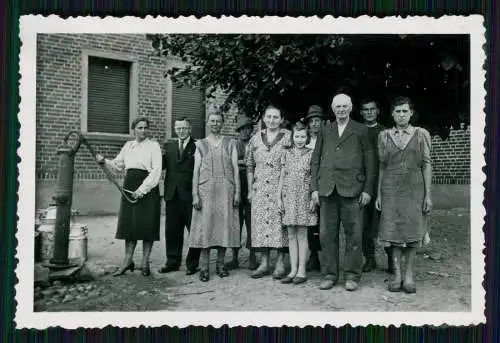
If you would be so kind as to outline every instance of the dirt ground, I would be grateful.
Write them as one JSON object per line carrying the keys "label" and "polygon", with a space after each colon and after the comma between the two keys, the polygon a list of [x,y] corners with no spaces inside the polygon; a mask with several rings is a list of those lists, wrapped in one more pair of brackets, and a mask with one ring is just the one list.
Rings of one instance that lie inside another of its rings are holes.
{"label": "dirt ground", "polygon": [[[385,283],[389,276],[382,269],[387,265],[382,248],[377,251],[379,270],[364,274],[358,292],[346,292],[341,284],[327,291],[318,289],[322,276],[317,272],[308,273],[309,280],[303,285],[283,285],[269,277],[258,280],[250,278],[250,271],[246,269],[248,252],[245,248],[240,251],[240,269],[231,272],[229,277],[222,279],[215,275],[215,250],[211,260],[211,280],[207,283],[200,282],[197,275],[185,276],[184,264],[179,272],[158,275],[157,270],[165,263],[165,251],[163,239],[155,244],[151,258],[152,275],[145,279],[138,270],[120,277],[112,277],[109,273],[120,264],[124,249],[123,242],[114,240],[116,217],[79,217],[77,221],[88,226],[88,266],[98,277],[93,281],[87,283],[99,290],[87,296],[61,302],[48,302],[47,298],[35,301],[35,311],[148,311],[169,310],[218,311],[223,310],[240,311],[269,310],[312,311],[469,311],[471,306],[470,261],[470,213],[467,209],[435,210],[431,218],[432,229],[430,245],[420,250],[417,256],[416,267],[417,294],[388,293]],[[138,244],[135,255],[136,266],[141,264],[142,246]],[[50,288],[70,287],[59,285]],[[227,261],[232,255],[228,252]],[[162,222],[162,232],[164,225],[164,216]]]}

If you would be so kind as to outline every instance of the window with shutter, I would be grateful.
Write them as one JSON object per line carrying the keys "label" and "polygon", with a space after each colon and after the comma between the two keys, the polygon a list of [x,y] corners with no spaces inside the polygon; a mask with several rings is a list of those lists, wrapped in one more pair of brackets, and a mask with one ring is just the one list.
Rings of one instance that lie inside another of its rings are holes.
{"label": "window with shutter", "polygon": [[184,118],[190,120],[192,127],[192,136],[197,139],[205,137],[205,93],[200,87],[192,88],[182,85],[179,83],[172,83],[172,132],[174,132],[174,125],[175,121]]}
{"label": "window with shutter", "polygon": [[131,62],[92,56],[88,56],[87,117],[87,132],[96,132],[118,134],[129,134],[130,112],[130,90]]}

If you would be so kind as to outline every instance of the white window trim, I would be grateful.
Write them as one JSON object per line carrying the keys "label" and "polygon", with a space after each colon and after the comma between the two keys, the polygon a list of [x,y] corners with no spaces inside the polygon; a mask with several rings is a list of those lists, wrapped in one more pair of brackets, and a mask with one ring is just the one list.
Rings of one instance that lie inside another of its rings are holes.
{"label": "white window trim", "polygon": [[[133,135],[130,129],[131,122],[137,117],[138,108],[138,61],[136,57],[116,52],[93,50],[83,49],[81,55],[81,87],[82,91],[81,95],[81,132],[89,138],[99,139],[100,140],[123,141],[129,140],[133,138]],[[88,116],[88,69],[89,57],[98,57],[122,61],[131,62],[129,96],[129,134],[118,134],[102,132],[88,132],[87,122]]]}
{"label": "white window trim", "polygon": [[[173,116],[172,107],[173,97],[172,99],[173,91],[173,83],[170,76],[167,77],[166,90],[167,103],[166,108],[166,132],[165,139],[170,140],[175,139],[174,134],[172,131],[172,124]],[[166,65],[168,70],[175,68],[184,69],[190,64],[188,62],[184,62],[179,58],[173,57],[168,57]],[[205,134],[208,135],[209,131],[206,124],[206,118],[204,119],[205,127]],[[205,104],[206,102],[206,96],[205,98]]]}

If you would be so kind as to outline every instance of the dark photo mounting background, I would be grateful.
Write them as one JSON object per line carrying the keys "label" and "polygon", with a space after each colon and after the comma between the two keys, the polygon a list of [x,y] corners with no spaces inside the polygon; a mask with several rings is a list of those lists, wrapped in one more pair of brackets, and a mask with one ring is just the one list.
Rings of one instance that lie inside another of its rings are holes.
{"label": "dark photo mounting background", "polygon": [[[494,262],[499,260],[499,228],[498,204],[500,200],[498,182],[498,159],[499,105],[498,76],[500,61],[499,54],[500,9],[495,1],[473,1],[463,2],[427,1],[389,2],[349,3],[343,2],[323,7],[299,4],[295,6],[285,3],[266,3],[257,7],[243,6],[239,3],[218,2],[182,2],[174,4],[166,1],[136,2],[123,2],[119,5],[110,1],[96,1],[46,2],[21,1],[8,3],[0,7],[0,15],[2,19],[1,60],[2,64],[1,77],[0,109],[2,113],[0,161],[0,171],[2,175],[0,186],[0,225],[0,263],[3,269],[0,291],[2,298],[0,309],[3,321],[0,341],[48,342],[67,341],[109,341],[134,342],[139,339],[152,342],[170,340],[184,342],[210,339],[215,342],[239,340],[250,341],[319,341],[412,342],[495,342],[500,341],[498,322],[499,315],[499,264]],[[355,16],[368,14],[380,16],[399,15],[424,15],[439,16],[447,14],[461,15],[474,14],[484,14],[487,33],[486,56],[487,80],[485,85],[488,93],[486,101],[487,123],[486,154],[487,166],[484,170],[487,175],[485,198],[484,204],[487,209],[485,230],[486,238],[486,310],[488,324],[471,327],[447,327],[443,328],[423,327],[384,328],[380,327],[356,328],[348,326],[341,328],[272,328],[260,327],[235,328],[191,327],[183,329],[163,327],[159,328],[134,328],[124,329],[108,327],[101,330],[86,329],[68,330],[53,328],[42,331],[16,330],[13,320],[15,311],[14,291],[15,245],[17,186],[16,153],[19,125],[16,117],[19,100],[18,92],[19,16],[25,14],[54,14],[63,16],[96,15],[100,16],[147,15],[244,15],[316,15]]]}

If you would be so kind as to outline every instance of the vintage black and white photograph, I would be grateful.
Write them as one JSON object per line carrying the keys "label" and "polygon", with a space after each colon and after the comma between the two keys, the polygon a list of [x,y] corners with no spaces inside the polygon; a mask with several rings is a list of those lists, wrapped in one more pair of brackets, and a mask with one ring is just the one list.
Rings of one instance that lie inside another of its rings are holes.
{"label": "vintage black and white photograph", "polygon": [[481,17],[355,19],[275,18],[227,18],[223,30],[217,19],[172,19],[106,18],[51,18],[24,17],[21,21],[21,125],[18,245],[17,325],[25,327],[182,324],[349,324],[473,324],[484,320],[483,196],[484,136],[484,31]]}

